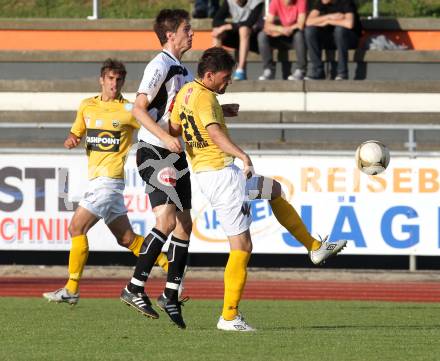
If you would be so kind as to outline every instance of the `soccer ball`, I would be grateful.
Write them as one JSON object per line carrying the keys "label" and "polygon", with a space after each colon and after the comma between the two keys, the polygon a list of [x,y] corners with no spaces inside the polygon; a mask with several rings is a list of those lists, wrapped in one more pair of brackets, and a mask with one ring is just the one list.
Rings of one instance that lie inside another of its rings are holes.
{"label": "soccer ball", "polygon": [[386,145],[385,145],[379,141],[373,140],[369,140],[359,145],[356,151],[355,158],[357,166],[360,170],[366,174],[371,175],[376,175],[382,173],[387,167],[389,163],[390,159],[390,155],[389,150]]}

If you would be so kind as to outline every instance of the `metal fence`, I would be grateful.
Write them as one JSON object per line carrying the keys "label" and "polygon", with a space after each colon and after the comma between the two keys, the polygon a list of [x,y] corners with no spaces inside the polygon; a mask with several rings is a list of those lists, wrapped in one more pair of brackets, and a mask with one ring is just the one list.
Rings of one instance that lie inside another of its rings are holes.
{"label": "metal fence", "polygon": [[[403,130],[407,131],[407,140],[404,144],[405,150],[393,152],[393,155],[400,156],[406,156],[411,158],[424,157],[440,157],[440,151],[421,151],[417,150],[416,131],[440,131],[440,125],[434,124],[381,124],[375,123],[355,124],[351,123],[335,124],[311,123],[231,123],[227,125],[229,129],[249,129],[253,130],[274,129],[289,130],[293,129],[304,130],[316,129],[325,130]],[[326,149],[316,150],[311,150],[293,149],[289,150],[283,149],[273,149],[271,150],[266,149],[262,150],[249,150],[249,154],[260,155],[298,155],[298,154],[315,156],[324,155],[340,155],[345,156],[352,155],[352,151],[345,150],[330,150]],[[0,129],[9,129],[13,128],[30,129],[65,129],[67,130],[71,127],[71,123],[57,122],[52,123],[48,122],[35,122],[23,123],[1,122]],[[6,153],[27,152],[26,148],[3,148],[1,152]],[[52,150],[48,149],[43,152],[60,152],[60,149]],[[29,152],[35,152],[35,149],[30,149]]]}
{"label": "metal fence", "polygon": [[[100,0],[92,0],[92,5],[93,11],[92,15],[87,17],[87,19],[92,20],[96,20],[100,18]],[[373,2],[373,6],[372,17],[375,18],[379,17],[379,0],[372,0]],[[270,0],[265,0],[265,7],[267,13],[267,11],[269,6]]]}

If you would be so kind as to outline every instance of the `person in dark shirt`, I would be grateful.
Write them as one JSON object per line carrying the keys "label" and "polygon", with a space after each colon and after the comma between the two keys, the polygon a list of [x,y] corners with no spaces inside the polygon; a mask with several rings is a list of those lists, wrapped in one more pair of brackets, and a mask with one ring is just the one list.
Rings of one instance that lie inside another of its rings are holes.
{"label": "person in dark shirt", "polygon": [[357,48],[362,29],[358,13],[353,0],[318,0],[313,7],[306,21],[305,35],[311,66],[307,79],[325,79],[325,75],[323,63],[321,57],[322,49],[336,49],[338,53],[337,74],[334,80],[343,80],[348,79],[348,50]]}
{"label": "person in dark shirt", "polygon": [[192,14],[193,19],[194,18],[198,18],[199,19],[208,17],[213,18],[218,10],[219,6],[219,0],[195,0],[194,3],[194,10]]}
{"label": "person in dark shirt", "polygon": [[[262,15],[264,8],[264,0],[225,0],[213,19],[213,28],[212,33],[214,46],[224,46],[236,49],[238,63],[237,68],[233,76],[233,80],[247,80],[246,69],[247,58],[249,50],[258,53],[257,33],[262,29],[263,23],[263,19]],[[231,18],[231,22],[226,22],[226,18]]]}

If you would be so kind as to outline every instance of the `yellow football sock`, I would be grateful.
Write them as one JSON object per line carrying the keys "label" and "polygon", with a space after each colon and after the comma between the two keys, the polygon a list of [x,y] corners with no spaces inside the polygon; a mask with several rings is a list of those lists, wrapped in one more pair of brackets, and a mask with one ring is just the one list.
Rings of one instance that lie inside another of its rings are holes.
{"label": "yellow football sock", "polygon": [[[138,257],[143,243],[145,238],[139,235],[136,235],[135,238],[129,247],[129,248],[136,257]],[[162,252],[161,252],[156,260],[155,264],[159,266],[167,273],[168,271],[168,259],[166,255]]]}
{"label": "yellow football sock", "polygon": [[140,236],[141,235],[136,235],[133,241],[128,247],[136,257],[138,257],[140,252],[140,250],[144,241],[144,237]]}
{"label": "yellow football sock", "polygon": [[225,320],[232,320],[238,315],[238,306],[245,286],[247,275],[247,265],[250,257],[250,253],[239,250],[231,250],[228,261],[225,269],[224,276],[225,291],[224,292],[224,302],[222,316]]}
{"label": "yellow football sock", "polygon": [[86,235],[81,235],[70,238],[72,243],[69,256],[69,266],[68,264],[69,279],[64,287],[71,293],[77,293],[79,286],[79,282],[81,278],[84,267],[87,261],[89,250],[88,244],[88,240]]}
{"label": "yellow football sock", "polygon": [[321,242],[320,242],[312,237],[298,214],[291,204],[284,199],[281,196],[269,201],[273,212],[276,218],[280,224],[284,227],[300,242],[306,247],[308,251],[315,250],[321,246]]}

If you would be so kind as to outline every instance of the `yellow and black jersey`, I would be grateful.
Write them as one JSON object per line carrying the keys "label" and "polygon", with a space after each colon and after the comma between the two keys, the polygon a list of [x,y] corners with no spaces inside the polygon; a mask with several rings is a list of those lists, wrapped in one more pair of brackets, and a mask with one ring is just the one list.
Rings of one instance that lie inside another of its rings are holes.
{"label": "yellow and black jersey", "polygon": [[124,166],[127,154],[131,146],[133,131],[140,127],[131,113],[132,104],[121,96],[117,99],[105,102],[101,100],[101,95],[83,100],[80,106],[75,120],[70,132],[81,138],[85,135],[85,146],[87,150],[88,162],[88,178],[92,179],[100,176],[104,176],[112,178],[124,178]]}
{"label": "yellow and black jersey", "polygon": [[206,129],[210,124],[217,123],[227,135],[228,133],[224,118],[222,109],[217,99],[216,94],[207,88],[197,80],[188,83],[181,89],[176,97],[171,117],[171,122],[182,125],[182,135],[186,145],[186,150],[194,172],[198,172],[221,169],[233,163],[233,157],[220,149],[211,139]]}

